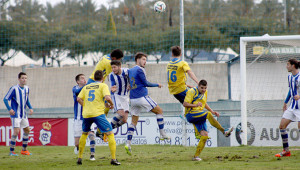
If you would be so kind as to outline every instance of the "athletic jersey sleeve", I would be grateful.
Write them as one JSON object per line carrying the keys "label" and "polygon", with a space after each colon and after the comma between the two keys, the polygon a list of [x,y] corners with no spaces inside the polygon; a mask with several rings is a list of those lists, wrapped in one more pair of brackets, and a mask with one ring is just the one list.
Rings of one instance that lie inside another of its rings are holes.
{"label": "athletic jersey sleeve", "polygon": [[28,97],[26,104],[30,110],[31,109],[32,109],[31,103],[30,102]]}
{"label": "athletic jersey sleeve", "polygon": [[139,78],[140,76],[141,83],[145,84],[144,85],[144,86],[149,87],[156,87],[160,86],[156,83],[152,83],[147,81],[145,74],[140,68],[138,71]]}
{"label": "athletic jersey sleeve", "polygon": [[15,90],[12,86],[4,98],[10,101],[15,95]]}
{"label": "athletic jersey sleeve", "polygon": [[188,63],[184,61],[183,63],[183,67],[182,65],[184,72],[188,72],[186,71],[191,70]]}
{"label": "athletic jersey sleeve", "polygon": [[78,95],[84,86],[83,87],[76,89],[78,88],[74,87],[73,90],[74,95],[78,96]]}
{"label": "athletic jersey sleeve", "polygon": [[9,101],[15,96],[15,89],[12,87],[11,87],[8,92],[5,96],[3,100],[6,107],[8,111],[12,109],[11,108],[8,102]]}
{"label": "athletic jersey sleeve", "polygon": [[7,99],[5,97],[3,100],[6,107],[9,112],[11,109],[10,105],[9,104]]}
{"label": "athletic jersey sleeve", "polygon": [[193,98],[194,94],[195,96],[195,91],[192,89],[191,89],[187,91],[186,96],[184,100],[184,102],[186,102],[192,104]]}

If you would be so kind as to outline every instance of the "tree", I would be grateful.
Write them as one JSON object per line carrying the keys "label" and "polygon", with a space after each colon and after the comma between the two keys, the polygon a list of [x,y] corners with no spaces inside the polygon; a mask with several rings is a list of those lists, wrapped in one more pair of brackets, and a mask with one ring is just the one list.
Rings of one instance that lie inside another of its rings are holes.
{"label": "tree", "polygon": [[112,17],[112,13],[110,10],[109,13],[106,27],[106,31],[111,33],[116,36],[117,34],[117,32],[113,16]]}
{"label": "tree", "polygon": [[[5,63],[7,61],[12,58],[17,54],[16,45],[16,36],[18,36],[18,28],[21,28],[21,24],[17,24],[11,21],[1,21],[0,24],[0,57],[1,65],[2,67]],[[14,51],[8,52],[12,49],[16,49]]]}
{"label": "tree", "polygon": [[15,6],[10,6],[8,9],[10,17],[14,20],[22,22],[25,22],[29,20],[38,21],[44,21],[44,19],[42,17],[44,13],[45,9],[37,0],[33,0],[33,3],[32,0],[16,0],[15,3],[16,3]]}

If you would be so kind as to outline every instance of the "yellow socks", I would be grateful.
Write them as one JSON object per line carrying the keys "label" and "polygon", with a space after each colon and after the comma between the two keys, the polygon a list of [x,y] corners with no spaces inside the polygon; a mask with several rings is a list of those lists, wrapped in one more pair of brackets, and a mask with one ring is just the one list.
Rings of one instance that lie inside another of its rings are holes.
{"label": "yellow socks", "polygon": [[83,156],[83,152],[86,144],[86,140],[88,136],[88,133],[83,133],[80,138],[79,143],[79,151],[78,158],[82,158]]}
{"label": "yellow socks", "polygon": [[208,136],[201,136],[201,138],[196,149],[195,157],[198,157],[202,151],[205,146],[205,144],[208,138]]}
{"label": "yellow socks", "polygon": [[213,116],[211,112],[208,112],[207,114],[207,118],[212,126],[213,126],[219,130],[223,133],[224,133],[224,129],[220,124]]}
{"label": "yellow socks", "polygon": [[111,134],[107,136],[108,138],[108,143],[111,153],[111,155],[112,159],[116,159],[116,142],[114,137],[114,133]]}

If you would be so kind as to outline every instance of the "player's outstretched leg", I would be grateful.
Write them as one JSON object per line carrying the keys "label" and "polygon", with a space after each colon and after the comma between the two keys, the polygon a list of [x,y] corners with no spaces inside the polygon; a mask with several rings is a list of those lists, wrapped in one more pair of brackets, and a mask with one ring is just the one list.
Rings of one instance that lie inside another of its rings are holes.
{"label": "player's outstretched leg", "polygon": [[[128,116],[125,116],[125,117],[118,113],[116,113],[116,116],[112,118],[111,123],[113,129],[117,128],[121,126],[126,123],[127,118],[126,117]],[[123,114],[128,114],[128,112],[127,112]]]}
{"label": "player's outstretched leg", "polygon": [[207,117],[207,118],[212,126],[213,126],[223,133],[225,137],[229,137],[234,128],[233,127],[226,129],[223,128],[220,124],[213,116],[211,112],[208,112]]}
{"label": "player's outstretched leg", "polygon": [[131,156],[132,155],[131,146],[131,142],[133,135],[133,134],[135,130],[135,126],[132,124],[130,124],[128,128],[127,137],[127,142],[125,146],[126,153]]}
{"label": "player's outstretched leg", "polygon": [[164,119],[163,114],[156,114],[157,122],[159,129],[160,135],[160,139],[162,140],[166,140],[164,139],[170,140],[170,139],[169,135],[168,137],[164,130]]}
{"label": "player's outstretched leg", "polygon": [[[99,128],[97,128],[96,135],[96,137],[98,137],[104,141],[104,133],[101,132]],[[107,141],[106,140],[106,142],[107,142]]]}
{"label": "player's outstretched leg", "polygon": [[94,133],[90,132],[92,133],[89,133],[88,138],[89,136],[90,144],[90,159],[91,161],[95,161],[95,137]]}

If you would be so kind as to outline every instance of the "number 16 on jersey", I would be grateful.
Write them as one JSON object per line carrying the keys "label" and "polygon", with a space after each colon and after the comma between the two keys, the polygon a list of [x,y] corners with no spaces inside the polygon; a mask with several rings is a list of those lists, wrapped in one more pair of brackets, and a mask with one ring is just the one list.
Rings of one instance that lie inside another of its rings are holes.
{"label": "number 16 on jersey", "polygon": [[171,71],[169,69],[167,75],[168,73],[168,82],[172,81],[170,82],[176,82],[177,80],[176,71]]}

